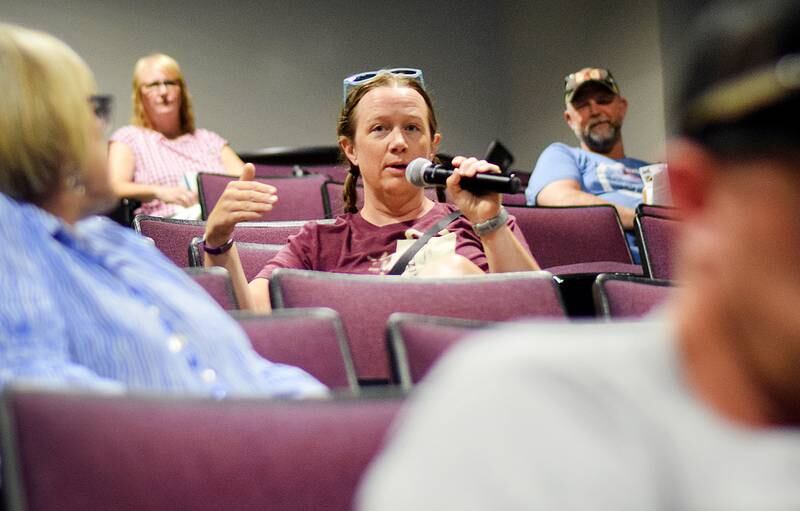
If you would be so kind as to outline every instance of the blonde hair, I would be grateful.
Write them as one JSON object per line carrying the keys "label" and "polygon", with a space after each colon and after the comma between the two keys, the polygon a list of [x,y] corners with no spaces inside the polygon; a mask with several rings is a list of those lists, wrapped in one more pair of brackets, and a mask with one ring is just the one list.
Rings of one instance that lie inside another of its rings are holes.
{"label": "blonde hair", "polygon": [[142,88],[143,83],[139,82],[139,75],[145,66],[152,64],[163,70],[174,74],[180,88],[181,99],[180,112],[180,126],[181,134],[191,133],[195,132],[195,119],[192,105],[191,96],[186,85],[183,74],[179,65],[175,59],[165,54],[159,53],[154,53],[141,58],[135,63],[132,82],[132,100],[133,110],[131,120],[132,125],[153,129],[153,125],[145,112]]}
{"label": "blonde hair", "polygon": [[[438,132],[438,126],[431,99],[420,82],[408,76],[392,74],[388,71],[380,71],[376,77],[353,89],[348,93],[338,120],[337,129],[337,137],[344,137],[354,142],[356,127],[355,109],[361,100],[369,91],[381,87],[401,87],[410,88],[418,92],[426,103],[428,114],[428,125],[431,136]],[[359,167],[348,161],[340,147],[341,157],[349,166],[349,170],[345,180],[343,192],[344,211],[350,213],[357,213],[357,191],[356,186],[360,171]]]}
{"label": "blonde hair", "polygon": [[0,23],[0,120],[0,192],[20,201],[41,205],[63,187],[66,179],[77,177],[88,163],[93,113],[88,98],[96,89],[94,78],[85,62],[68,45],[48,34],[13,25]]}

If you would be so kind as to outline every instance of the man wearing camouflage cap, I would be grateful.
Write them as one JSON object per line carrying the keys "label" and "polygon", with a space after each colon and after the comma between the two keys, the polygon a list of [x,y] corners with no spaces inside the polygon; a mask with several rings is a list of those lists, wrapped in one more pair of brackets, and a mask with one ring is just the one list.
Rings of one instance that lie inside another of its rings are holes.
{"label": "man wearing camouflage cap", "polygon": [[638,168],[649,164],[644,161],[626,156],[621,131],[628,104],[611,72],[602,68],[584,68],[565,77],[565,104],[564,119],[579,141],[581,147],[571,147],[562,143],[553,143],[540,155],[526,191],[526,197],[528,205],[562,206],[608,204],[615,205],[625,228],[630,230],[633,225],[634,209],[642,200],[643,182],[639,174]]}

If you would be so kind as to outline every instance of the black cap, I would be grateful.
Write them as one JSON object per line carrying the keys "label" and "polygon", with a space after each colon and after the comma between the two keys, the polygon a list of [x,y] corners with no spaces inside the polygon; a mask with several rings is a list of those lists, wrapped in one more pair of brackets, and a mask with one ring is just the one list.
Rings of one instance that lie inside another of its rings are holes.
{"label": "black cap", "polygon": [[715,2],[695,20],[684,72],[682,93],[679,103],[681,133],[702,143],[719,152],[729,153],[771,150],[781,147],[800,147],[800,41],[800,8],[795,1],[770,0],[764,1]]}

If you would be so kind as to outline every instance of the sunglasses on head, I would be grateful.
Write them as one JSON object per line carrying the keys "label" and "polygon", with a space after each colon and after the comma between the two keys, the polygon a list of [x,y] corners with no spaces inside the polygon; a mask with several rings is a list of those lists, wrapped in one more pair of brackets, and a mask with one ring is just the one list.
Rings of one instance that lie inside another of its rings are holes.
{"label": "sunglasses on head", "polygon": [[343,101],[346,101],[348,95],[351,90],[372,80],[382,74],[389,74],[408,77],[417,82],[424,88],[424,80],[422,70],[411,68],[393,68],[359,73],[349,76],[343,80]]}

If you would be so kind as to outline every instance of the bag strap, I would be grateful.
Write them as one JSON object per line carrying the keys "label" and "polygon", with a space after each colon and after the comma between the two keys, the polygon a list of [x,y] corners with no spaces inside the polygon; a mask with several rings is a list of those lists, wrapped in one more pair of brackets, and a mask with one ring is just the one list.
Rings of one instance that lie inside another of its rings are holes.
{"label": "bag strap", "polygon": [[399,275],[404,272],[408,264],[422,247],[434,236],[440,231],[461,215],[461,212],[457,210],[442,219],[426,231],[423,235],[419,237],[415,243],[408,248],[387,273],[387,275]]}

